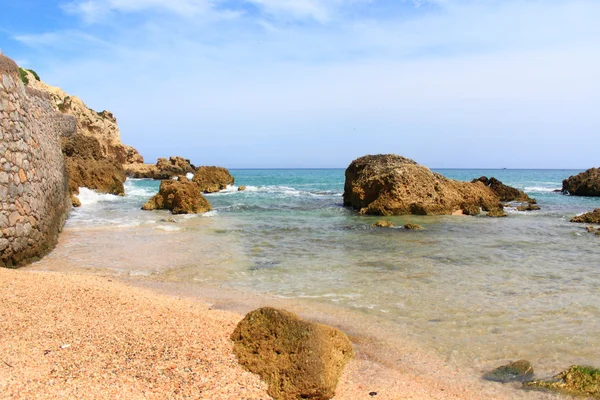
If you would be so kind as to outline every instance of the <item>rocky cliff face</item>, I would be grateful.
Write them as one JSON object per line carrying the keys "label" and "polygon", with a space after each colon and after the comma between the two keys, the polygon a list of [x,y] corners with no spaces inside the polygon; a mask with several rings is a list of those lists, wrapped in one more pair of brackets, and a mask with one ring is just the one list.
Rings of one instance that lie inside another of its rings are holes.
{"label": "rocky cliff face", "polygon": [[75,96],[70,96],[61,89],[47,84],[42,81],[30,71],[26,70],[22,70],[25,76],[24,80],[28,82],[26,86],[46,93],[57,111],[75,117],[78,133],[96,138],[100,145],[104,157],[114,160],[121,164],[136,163],[143,163],[143,158],[136,149],[130,146],[126,146],[121,142],[120,133],[116,119],[112,113],[108,111],[97,112],[87,107],[83,101]]}
{"label": "rocky cliff face", "polygon": [[409,159],[400,156],[389,155],[369,155],[354,160],[347,169],[344,194],[344,205],[353,207],[363,214],[388,215],[401,215],[405,214],[428,215],[452,214],[458,211],[468,214],[474,214],[480,208],[487,210],[493,210],[501,207],[499,198],[490,188],[481,182],[474,183],[451,180],[424,167]]}
{"label": "rocky cliff face", "polygon": [[0,258],[0,267],[16,267],[42,256],[53,248],[66,219],[70,206],[67,175],[61,149],[61,137],[67,137],[75,133],[77,123],[74,117],[57,113],[55,104],[48,93],[31,87],[26,88],[22,83],[17,65],[7,57],[0,55]]}

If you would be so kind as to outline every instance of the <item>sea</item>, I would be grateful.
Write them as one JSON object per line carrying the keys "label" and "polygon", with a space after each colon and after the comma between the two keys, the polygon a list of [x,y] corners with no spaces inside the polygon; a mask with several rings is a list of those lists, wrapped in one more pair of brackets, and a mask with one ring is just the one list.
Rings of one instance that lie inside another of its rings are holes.
{"label": "sea", "polygon": [[[182,283],[199,293],[209,288],[214,292],[243,293],[294,302],[303,314],[334,315],[327,320],[336,325],[335,313],[345,317],[337,323],[358,337],[371,331],[365,327],[380,327],[389,338],[414,342],[444,359],[478,374],[512,360],[528,359],[541,376],[550,376],[574,364],[600,366],[600,237],[586,231],[585,225],[568,222],[574,216],[600,207],[600,198],[574,197],[557,192],[563,179],[582,171],[577,170],[451,169],[434,170],[449,178],[466,181],[483,176],[494,177],[535,197],[541,211],[521,212],[509,206],[507,218],[452,216],[363,216],[343,206],[344,169],[231,169],[236,184],[220,192],[206,195],[214,210],[200,215],[172,215],[167,211],[141,211],[141,206],[158,191],[159,181],[129,178],[125,183],[126,195],[121,197],[80,189],[81,208],[73,209],[56,250],[30,268],[46,270],[73,270],[150,282]],[[393,222],[397,228],[377,228],[372,225],[381,218]],[[404,223],[419,223],[424,229],[419,231],[403,229]],[[247,190],[237,191],[242,184]]]}

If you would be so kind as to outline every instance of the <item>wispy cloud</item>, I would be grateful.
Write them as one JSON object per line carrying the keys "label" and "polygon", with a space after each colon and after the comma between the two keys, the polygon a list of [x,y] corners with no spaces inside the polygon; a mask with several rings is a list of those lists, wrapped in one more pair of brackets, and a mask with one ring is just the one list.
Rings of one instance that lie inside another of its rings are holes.
{"label": "wispy cloud", "polygon": [[[344,159],[370,151],[400,151],[436,166],[458,164],[471,149],[453,143],[486,141],[501,146],[503,141],[527,138],[526,144],[533,154],[536,141],[558,140],[567,131],[573,140],[590,140],[600,127],[600,117],[592,105],[600,103],[600,81],[596,78],[600,65],[600,23],[600,2],[589,0],[503,0],[430,0],[426,1],[366,0],[179,0],[167,2],[155,0],[77,0],[63,6],[73,19],[72,28],[37,34],[21,34],[17,38],[22,44],[46,51],[37,59],[47,80],[83,97],[92,107],[112,109],[119,118],[125,141],[138,145],[150,160],[171,151],[160,139],[165,132],[175,132],[189,143],[187,157],[236,166],[259,166],[269,148],[293,147],[293,143],[330,143],[314,147],[314,159],[331,157],[332,147]],[[219,147],[243,142],[249,156],[241,163]],[[219,134],[220,145],[195,140],[206,133]],[[432,143],[443,143],[451,150],[444,154],[429,152]],[[595,156],[591,150],[572,159],[571,167],[588,156],[588,165]],[[549,157],[565,157],[561,148],[548,145]],[[253,154],[260,155],[256,161],[249,160]]]}

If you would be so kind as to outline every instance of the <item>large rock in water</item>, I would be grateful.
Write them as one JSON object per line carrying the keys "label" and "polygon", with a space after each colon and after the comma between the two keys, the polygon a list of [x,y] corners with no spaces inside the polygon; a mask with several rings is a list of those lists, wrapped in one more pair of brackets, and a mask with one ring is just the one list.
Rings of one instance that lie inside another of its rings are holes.
{"label": "large rock in water", "polygon": [[563,193],[579,196],[600,196],[600,168],[593,168],[574,176],[572,176],[567,179],[563,180],[562,187]]}
{"label": "large rock in water", "polygon": [[483,184],[487,186],[499,197],[500,201],[505,202],[515,201],[520,202],[531,202],[535,201],[522,191],[512,187],[506,185],[497,179],[493,177],[489,178],[483,176],[479,178],[472,181],[472,183],[482,182]]}
{"label": "large rock in water", "polygon": [[354,160],[346,170],[345,176],[344,205],[353,207],[363,214],[390,215],[416,214],[421,215],[452,214],[460,209],[471,215],[474,207],[490,210],[499,208],[499,197],[487,186],[481,182],[471,183],[452,180],[430,170],[409,159],[395,155],[369,155]]}
{"label": "large rock in water", "polygon": [[198,189],[197,185],[183,177],[178,180],[163,180],[160,186],[159,193],[153,197],[141,208],[145,210],[166,209],[171,210],[173,214],[186,214],[206,212],[211,210],[211,206],[208,202],[202,195]]}
{"label": "large rock in water", "polygon": [[157,179],[161,180],[196,172],[195,171],[195,167],[189,160],[178,156],[172,156],[168,159],[164,158],[159,158],[156,164],[130,164],[124,165],[127,176],[135,178],[140,178]]}
{"label": "large rock in water", "polygon": [[591,398],[600,398],[600,370],[591,367],[579,366],[575,365],[557,375],[552,380],[538,380],[524,383],[524,386],[542,389],[548,389],[577,396],[585,396]]}
{"label": "large rock in water", "polygon": [[227,169],[222,167],[210,166],[200,166],[195,172],[193,180],[198,186],[201,192],[208,193],[213,193],[224,189],[229,185],[234,185],[234,179]]}
{"label": "large rock in water", "polygon": [[583,215],[576,216],[571,219],[570,222],[581,223],[596,224],[600,224],[600,208],[598,208],[591,212],[583,214]]}
{"label": "large rock in water", "polygon": [[69,183],[69,189],[71,193],[79,193],[79,187],[84,187],[96,190],[99,192],[120,195],[124,195],[124,188],[123,183],[126,179],[124,171],[121,164],[115,160],[108,158],[103,154],[100,143],[96,138],[78,133],[62,140],[62,148],[66,166],[70,178]]}
{"label": "large rock in water", "polygon": [[300,399],[331,399],[335,394],[335,388],[345,365],[353,356],[353,347],[346,335],[335,328],[319,324],[306,322],[289,312],[267,307],[250,312],[237,326],[231,337],[234,342],[234,351],[241,365],[245,366],[249,371],[258,374],[269,386],[268,393],[275,399],[285,400]]}

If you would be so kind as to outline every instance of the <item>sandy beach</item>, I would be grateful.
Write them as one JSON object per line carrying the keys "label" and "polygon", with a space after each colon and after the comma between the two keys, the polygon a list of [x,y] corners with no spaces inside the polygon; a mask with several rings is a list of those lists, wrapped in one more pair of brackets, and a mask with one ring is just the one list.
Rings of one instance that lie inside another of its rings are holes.
{"label": "sandy beach", "polygon": [[[133,286],[112,278],[71,273],[43,272],[1,269],[0,274],[0,364],[0,390],[2,398],[19,399],[51,399],[55,398],[100,399],[109,398],[132,399],[160,399],[191,398],[214,399],[268,399],[265,384],[239,366],[233,354],[229,336],[242,315],[232,312],[215,309],[202,302]],[[460,371],[440,365],[438,360],[423,355],[410,361],[416,368],[399,370],[368,358],[365,351],[370,343],[356,343],[357,357],[344,372],[337,391],[336,399],[461,399],[558,398],[553,395],[534,392],[516,392],[513,387],[481,381],[461,375]],[[433,367],[427,375],[422,372]]]}

